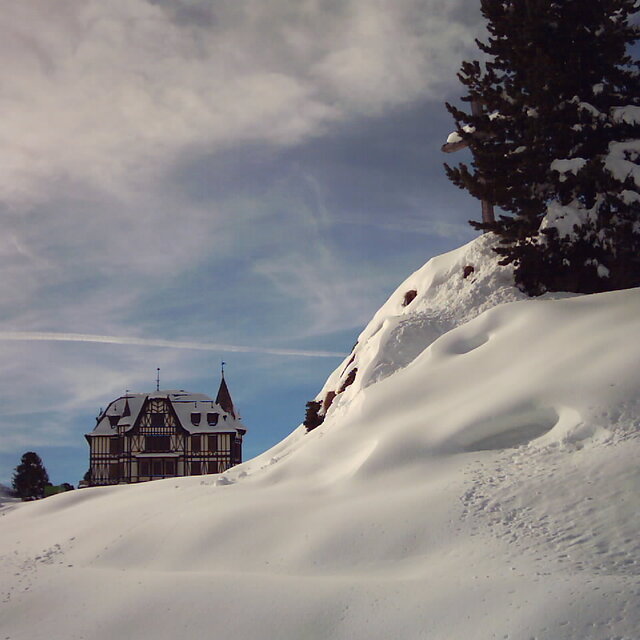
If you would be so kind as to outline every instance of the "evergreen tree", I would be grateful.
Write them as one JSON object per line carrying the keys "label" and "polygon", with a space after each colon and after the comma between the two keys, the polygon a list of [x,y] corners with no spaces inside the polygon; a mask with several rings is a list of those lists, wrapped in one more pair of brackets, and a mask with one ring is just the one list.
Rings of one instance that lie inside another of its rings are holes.
{"label": "evergreen tree", "polygon": [[640,142],[640,79],[637,65],[628,54],[628,46],[640,38],[640,31],[628,21],[640,9],[634,0],[481,0],[482,12],[487,21],[490,38],[477,46],[487,55],[486,63],[464,62],[459,76],[476,108],[467,113],[448,104],[460,134],[470,147],[473,156],[472,169],[467,166],[446,167],[448,178],[476,197],[490,201],[504,212],[494,224],[471,223],[474,227],[497,233],[501,243],[496,249],[502,264],[514,263],[516,283],[532,296],[548,290],[597,291],[640,285]]}
{"label": "evergreen tree", "polygon": [[21,462],[16,468],[14,473],[12,485],[18,496],[24,499],[29,498],[44,498],[45,488],[49,483],[48,475],[40,457],[34,452],[27,452],[21,457]]}

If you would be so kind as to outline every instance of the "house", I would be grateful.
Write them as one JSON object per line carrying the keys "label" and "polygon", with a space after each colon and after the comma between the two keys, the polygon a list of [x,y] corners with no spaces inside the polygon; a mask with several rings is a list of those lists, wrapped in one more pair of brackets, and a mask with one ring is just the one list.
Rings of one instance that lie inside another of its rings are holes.
{"label": "house", "polygon": [[140,482],[163,478],[216,473],[220,473],[242,461],[242,440],[246,430],[234,406],[223,374],[215,402],[207,395],[178,390],[157,390],[151,393],[128,393],[112,401],[96,419],[96,427],[86,436],[90,449],[90,486]]}

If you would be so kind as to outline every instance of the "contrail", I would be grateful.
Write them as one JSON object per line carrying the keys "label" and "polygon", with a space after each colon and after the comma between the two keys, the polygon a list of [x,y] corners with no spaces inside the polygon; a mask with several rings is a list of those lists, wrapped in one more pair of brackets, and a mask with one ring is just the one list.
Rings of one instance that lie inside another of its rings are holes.
{"label": "contrail", "polygon": [[11,341],[47,341],[80,342],[157,347],[223,352],[258,353],[274,355],[300,357],[320,357],[343,358],[348,354],[337,352],[288,349],[259,347],[182,341],[111,336],[87,334],[46,332],[12,331],[0,331],[0,340]]}

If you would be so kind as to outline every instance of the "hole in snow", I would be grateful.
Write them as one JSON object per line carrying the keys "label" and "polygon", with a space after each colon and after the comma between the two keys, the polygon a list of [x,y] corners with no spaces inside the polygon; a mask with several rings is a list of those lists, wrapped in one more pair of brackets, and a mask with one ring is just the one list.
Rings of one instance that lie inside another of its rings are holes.
{"label": "hole in snow", "polygon": [[460,336],[458,331],[453,338],[441,345],[444,347],[444,352],[453,355],[462,355],[470,352],[478,348],[488,342],[489,338],[489,335],[484,333],[468,336]]}
{"label": "hole in snow", "polygon": [[559,419],[558,412],[551,408],[543,408],[511,413],[501,416],[497,416],[479,423],[472,425],[456,438],[465,451],[477,451],[513,448],[526,444],[540,437],[552,429],[557,423]]}

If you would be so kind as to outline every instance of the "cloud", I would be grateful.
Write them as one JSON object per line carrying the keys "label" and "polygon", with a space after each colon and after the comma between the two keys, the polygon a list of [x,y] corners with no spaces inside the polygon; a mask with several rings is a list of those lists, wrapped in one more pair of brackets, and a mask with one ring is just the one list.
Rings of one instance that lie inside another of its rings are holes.
{"label": "cloud", "polygon": [[379,281],[371,273],[359,274],[341,257],[319,240],[291,248],[280,255],[262,259],[255,264],[254,271],[269,283],[270,289],[286,300],[286,307],[292,310],[298,322],[289,329],[295,329],[300,337],[330,333],[361,326],[368,318],[375,306],[376,296],[379,292]]}
{"label": "cloud", "polygon": [[341,358],[346,356],[346,353],[317,350],[306,350],[234,345],[157,339],[70,333],[16,331],[0,331],[0,341],[36,341],[85,342],[107,344],[143,346],[222,352],[253,353],[297,357]]}
{"label": "cloud", "polygon": [[[7,328],[116,335],[152,290],[170,299],[187,287],[196,270],[207,264],[216,280],[224,276],[210,267],[242,252],[253,264],[242,268],[273,284],[282,294],[305,305],[316,326],[326,328],[342,314],[349,324],[360,322],[374,298],[366,275],[348,285],[349,260],[302,224],[288,225],[287,240],[312,249],[263,255],[282,241],[282,219],[295,217],[300,182],[316,202],[309,205],[325,230],[333,213],[353,220],[351,213],[331,211],[322,200],[323,183],[303,168],[295,179],[257,189],[252,175],[238,164],[231,186],[234,196],[219,192],[221,166],[240,148],[259,148],[264,155],[313,143],[318,137],[352,122],[440,92],[442,84],[454,82],[462,48],[469,45],[477,28],[461,0],[397,0],[372,3],[364,0],[241,0],[231,3],[213,0],[59,0],[54,7],[46,0],[10,3],[3,12],[0,54],[6,62],[0,89],[0,145],[0,209],[7,233],[0,239],[1,293]],[[176,176],[177,166],[193,167],[200,162],[201,186],[214,194],[204,199],[193,199]],[[308,304],[301,296],[304,289],[311,294]]]}
{"label": "cloud", "polygon": [[398,0],[375,3],[364,0],[333,2],[273,0],[151,2],[147,0],[60,0],[53,5],[47,0],[30,0],[5,6],[0,50],[6,69],[0,89],[0,142],[4,150],[0,175],[0,200],[21,207],[82,184],[109,193],[134,194],[151,180],[157,180],[176,157],[193,147],[218,152],[243,142],[258,141],[278,146],[295,144],[319,134],[335,124],[440,92],[443,84],[454,82],[461,49],[472,42],[476,28],[457,17],[464,0]]}

